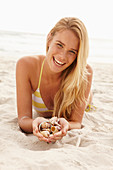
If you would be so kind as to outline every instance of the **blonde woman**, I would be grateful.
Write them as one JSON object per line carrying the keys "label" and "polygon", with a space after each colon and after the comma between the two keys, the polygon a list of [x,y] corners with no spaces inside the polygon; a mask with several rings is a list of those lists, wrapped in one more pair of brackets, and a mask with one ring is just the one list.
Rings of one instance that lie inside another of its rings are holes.
{"label": "blonde woman", "polygon": [[[82,120],[84,113],[89,101],[91,101],[90,94],[91,85],[92,81],[92,68],[87,64],[88,52],[89,48],[88,41],[88,36],[87,31],[83,23],[77,18],[68,17],[60,20],[49,33],[47,37],[46,56],[41,55],[35,56],[30,56],[21,58],[17,63],[16,72],[17,96],[17,101],[18,119],[19,125],[22,130],[27,133],[32,133],[36,136],[41,140],[46,142],[50,142],[55,141],[61,138],[66,135],[67,131],[73,129],[81,129]],[[38,128],[40,123],[49,119],[50,121],[50,118],[55,119],[59,119],[59,124],[60,122],[62,128],[60,132],[56,133],[48,138],[46,138],[40,133]],[[40,116],[35,119],[32,118],[32,105]]]}

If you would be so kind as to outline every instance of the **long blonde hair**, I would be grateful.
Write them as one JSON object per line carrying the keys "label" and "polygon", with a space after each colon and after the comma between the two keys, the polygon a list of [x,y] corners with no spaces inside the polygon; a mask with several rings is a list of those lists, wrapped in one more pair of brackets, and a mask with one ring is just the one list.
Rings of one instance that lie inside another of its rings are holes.
{"label": "long blonde hair", "polygon": [[82,104],[82,102],[86,102],[85,96],[85,92],[87,83],[87,75],[88,73],[86,68],[88,55],[89,49],[89,44],[87,31],[83,23],[77,18],[71,17],[67,17],[62,19],[61,19],[54,27],[50,32],[48,37],[47,39],[46,52],[47,52],[49,47],[48,46],[49,42],[53,37],[56,33],[62,30],[68,29],[74,32],[77,37],[78,37],[80,42],[79,44],[79,48],[77,56],[75,60],[67,69],[63,71],[62,76],[61,85],[58,91],[55,96],[54,101],[54,109],[53,116],[63,117],[67,119],[69,119],[71,115],[73,109],[77,107],[77,103]]}

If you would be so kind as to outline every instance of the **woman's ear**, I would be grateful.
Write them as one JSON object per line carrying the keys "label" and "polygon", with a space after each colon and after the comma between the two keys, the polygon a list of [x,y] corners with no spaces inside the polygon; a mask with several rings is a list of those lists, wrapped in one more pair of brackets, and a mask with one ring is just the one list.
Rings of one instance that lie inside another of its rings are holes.
{"label": "woman's ear", "polygon": [[50,32],[47,36],[47,49],[46,49],[48,52],[50,41],[51,43],[52,37],[51,33]]}
{"label": "woman's ear", "polygon": [[47,36],[47,41],[49,42],[52,38],[52,36],[50,32]]}

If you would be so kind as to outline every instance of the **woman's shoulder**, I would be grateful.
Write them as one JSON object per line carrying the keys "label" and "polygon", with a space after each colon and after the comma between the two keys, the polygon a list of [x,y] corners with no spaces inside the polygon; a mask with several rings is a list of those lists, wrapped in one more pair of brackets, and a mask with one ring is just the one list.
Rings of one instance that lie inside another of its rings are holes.
{"label": "woman's shoulder", "polygon": [[37,73],[39,69],[40,71],[41,64],[44,58],[45,57],[41,55],[37,55],[35,56],[26,56],[19,59],[16,64],[16,70],[19,74],[26,73],[24,74],[31,76],[29,75],[33,76],[36,72]]}
{"label": "woman's shoulder", "polygon": [[89,82],[92,82],[93,74],[93,67],[92,69],[91,65],[87,64],[86,69],[87,67],[87,71],[88,75],[87,73],[87,78]]}
{"label": "woman's shoulder", "polygon": [[39,76],[41,66],[41,62],[42,63],[45,56],[37,55],[39,56],[28,56],[20,58],[17,62],[16,67],[16,79],[19,79],[20,81],[24,79],[25,81],[25,79],[30,81],[32,85],[32,88],[35,89],[36,89],[37,85],[37,81]]}
{"label": "woman's shoulder", "polygon": [[17,65],[20,65],[28,68],[33,66],[33,68],[37,66],[37,65],[41,65],[40,64],[43,60],[45,57],[46,56],[40,55],[35,55],[33,56],[28,56],[22,57],[17,61]]}
{"label": "woman's shoulder", "polygon": [[89,72],[92,76],[93,72],[93,67],[92,69],[91,65],[87,64],[86,69],[87,67],[88,74]]}
{"label": "woman's shoulder", "polygon": [[40,67],[43,60],[45,56],[40,55],[37,55],[33,56],[26,56],[19,59],[16,64],[16,69],[19,70],[21,69],[22,70],[27,73],[29,72],[30,73],[35,73],[33,72],[38,71],[38,68],[40,71]]}

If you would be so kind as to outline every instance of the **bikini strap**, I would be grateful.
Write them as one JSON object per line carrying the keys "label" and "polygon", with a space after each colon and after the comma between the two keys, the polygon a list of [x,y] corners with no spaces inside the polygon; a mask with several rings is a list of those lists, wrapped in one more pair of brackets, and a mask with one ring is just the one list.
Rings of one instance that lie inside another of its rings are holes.
{"label": "bikini strap", "polygon": [[45,60],[45,58],[42,63],[40,74],[39,79],[38,88],[40,88],[41,79],[42,75],[43,67]]}

